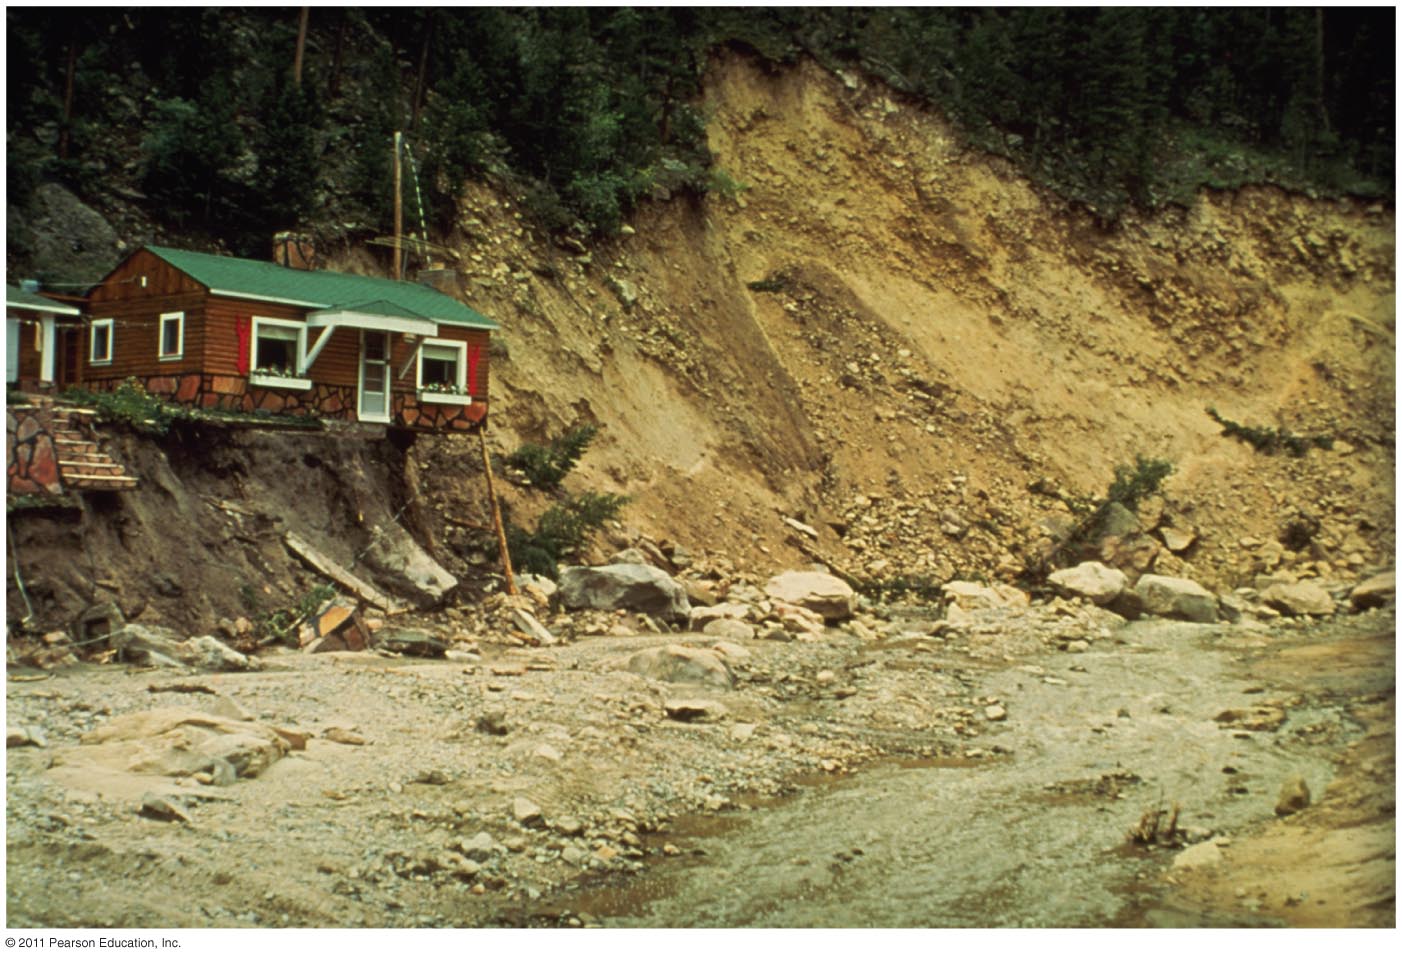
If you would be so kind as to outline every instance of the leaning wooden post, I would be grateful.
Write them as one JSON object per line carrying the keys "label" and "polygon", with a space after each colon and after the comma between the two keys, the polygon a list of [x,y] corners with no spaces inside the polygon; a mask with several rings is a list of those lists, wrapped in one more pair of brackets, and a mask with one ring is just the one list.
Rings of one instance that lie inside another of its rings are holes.
{"label": "leaning wooden post", "polygon": [[517,595],[511,560],[498,501],[495,492],[493,474],[486,444],[486,430],[483,428],[478,431],[487,489],[505,577],[507,595]]}

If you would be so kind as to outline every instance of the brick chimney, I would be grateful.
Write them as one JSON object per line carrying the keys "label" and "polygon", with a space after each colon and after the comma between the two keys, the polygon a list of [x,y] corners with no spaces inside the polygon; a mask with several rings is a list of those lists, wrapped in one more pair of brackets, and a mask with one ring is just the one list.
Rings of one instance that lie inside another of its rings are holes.
{"label": "brick chimney", "polygon": [[301,270],[313,270],[318,268],[319,264],[313,240],[309,235],[288,231],[280,231],[273,237],[273,260],[280,265]]}

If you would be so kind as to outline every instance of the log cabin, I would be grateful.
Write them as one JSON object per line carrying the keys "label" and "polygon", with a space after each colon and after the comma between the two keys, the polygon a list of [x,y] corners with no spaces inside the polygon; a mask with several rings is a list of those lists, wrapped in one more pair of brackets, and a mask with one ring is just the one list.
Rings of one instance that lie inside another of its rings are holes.
{"label": "log cabin", "polygon": [[[150,393],[194,407],[332,418],[428,431],[475,431],[484,425],[487,409],[490,332],[500,326],[456,299],[428,285],[148,245],[130,255],[89,292],[76,348],[78,374],[73,383],[92,390],[111,390],[133,377]],[[288,255],[283,262],[304,265],[304,258]]]}

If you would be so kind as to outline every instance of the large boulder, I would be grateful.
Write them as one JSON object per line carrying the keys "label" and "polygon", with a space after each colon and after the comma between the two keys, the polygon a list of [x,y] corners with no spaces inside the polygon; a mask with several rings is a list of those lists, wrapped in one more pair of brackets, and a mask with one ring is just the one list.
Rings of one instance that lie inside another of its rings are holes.
{"label": "large boulder", "polygon": [[151,666],[185,666],[208,671],[245,671],[261,668],[258,659],[237,652],[212,636],[200,636],[184,639],[175,631],[165,627],[136,624],[127,624],[109,637],[121,661]]}
{"label": "large boulder", "polygon": [[714,651],[671,644],[639,651],[631,656],[624,665],[625,669],[651,679],[667,683],[711,686],[728,689],[734,686],[734,676],[723,658]]}
{"label": "large boulder", "polygon": [[1216,622],[1218,618],[1216,597],[1200,584],[1187,579],[1148,574],[1139,578],[1134,591],[1147,614],[1202,623]]}
{"label": "large boulder", "polygon": [[559,576],[559,598],[565,607],[571,609],[631,610],[669,622],[686,621],[691,607],[685,591],[679,583],[661,569],[644,564],[624,563],[593,567],[562,567]]}
{"label": "large boulder", "polygon": [[1295,616],[1308,615],[1325,616],[1332,615],[1335,610],[1335,603],[1331,595],[1317,580],[1303,580],[1295,583],[1276,583],[1263,591],[1260,598],[1263,603],[1287,615]]}
{"label": "large boulder", "polygon": [[851,618],[855,601],[855,593],[847,583],[831,574],[814,571],[786,571],[771,578],[765,586],[765,593],[770,599],[807,609],[821,616],[825,621],[839,621]]}
{"label": "large boulder", "polygon": [[1099,606],[1108,605],[1118,598],[1128,585],[1128,578],[1124,573],[1095,561],[1087,561],[1076,566],[1057,570],[1048,575],[1048,581],[1065,594],[1086,599]]}
{"label": "large boulder", "polygon": [[1350,593],[1350,600],[1355,610],[1363,610],[1383,606],[1395,601],[1395,571],[1387,571],[1373,576],[1356,586]]}

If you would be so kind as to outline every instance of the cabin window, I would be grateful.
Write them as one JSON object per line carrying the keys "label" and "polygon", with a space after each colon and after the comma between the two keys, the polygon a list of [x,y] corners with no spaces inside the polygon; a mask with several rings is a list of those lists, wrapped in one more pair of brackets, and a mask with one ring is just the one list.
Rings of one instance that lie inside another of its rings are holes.
{"label": "cabin window", "polygon": [[89,362],[93,365],[106,365],[112,363],[113,349],[113,337],[114,321],[110,319],[101,319],[92,321],[90,333],[90,353]]}
{"label": "cabin window", "polygon": [[158,355],[160,360],[169,360],[180,359],[183,355],[183,334],[184,316],[183,312],[161,314],[159,322],[159,332]]}
{"label": "cabin window", "polygon": [[465,394],[466,343],[443,340],[427,340],[420,348],[418,366],[418,389],[425,391]]}
{"label": "cabin window", "polygon": [[303,324],[254,317],[254,325],[251,364],[254,373],[288,377],[297,377],[297,367],[303,352],[302,346],[306,328]]}

